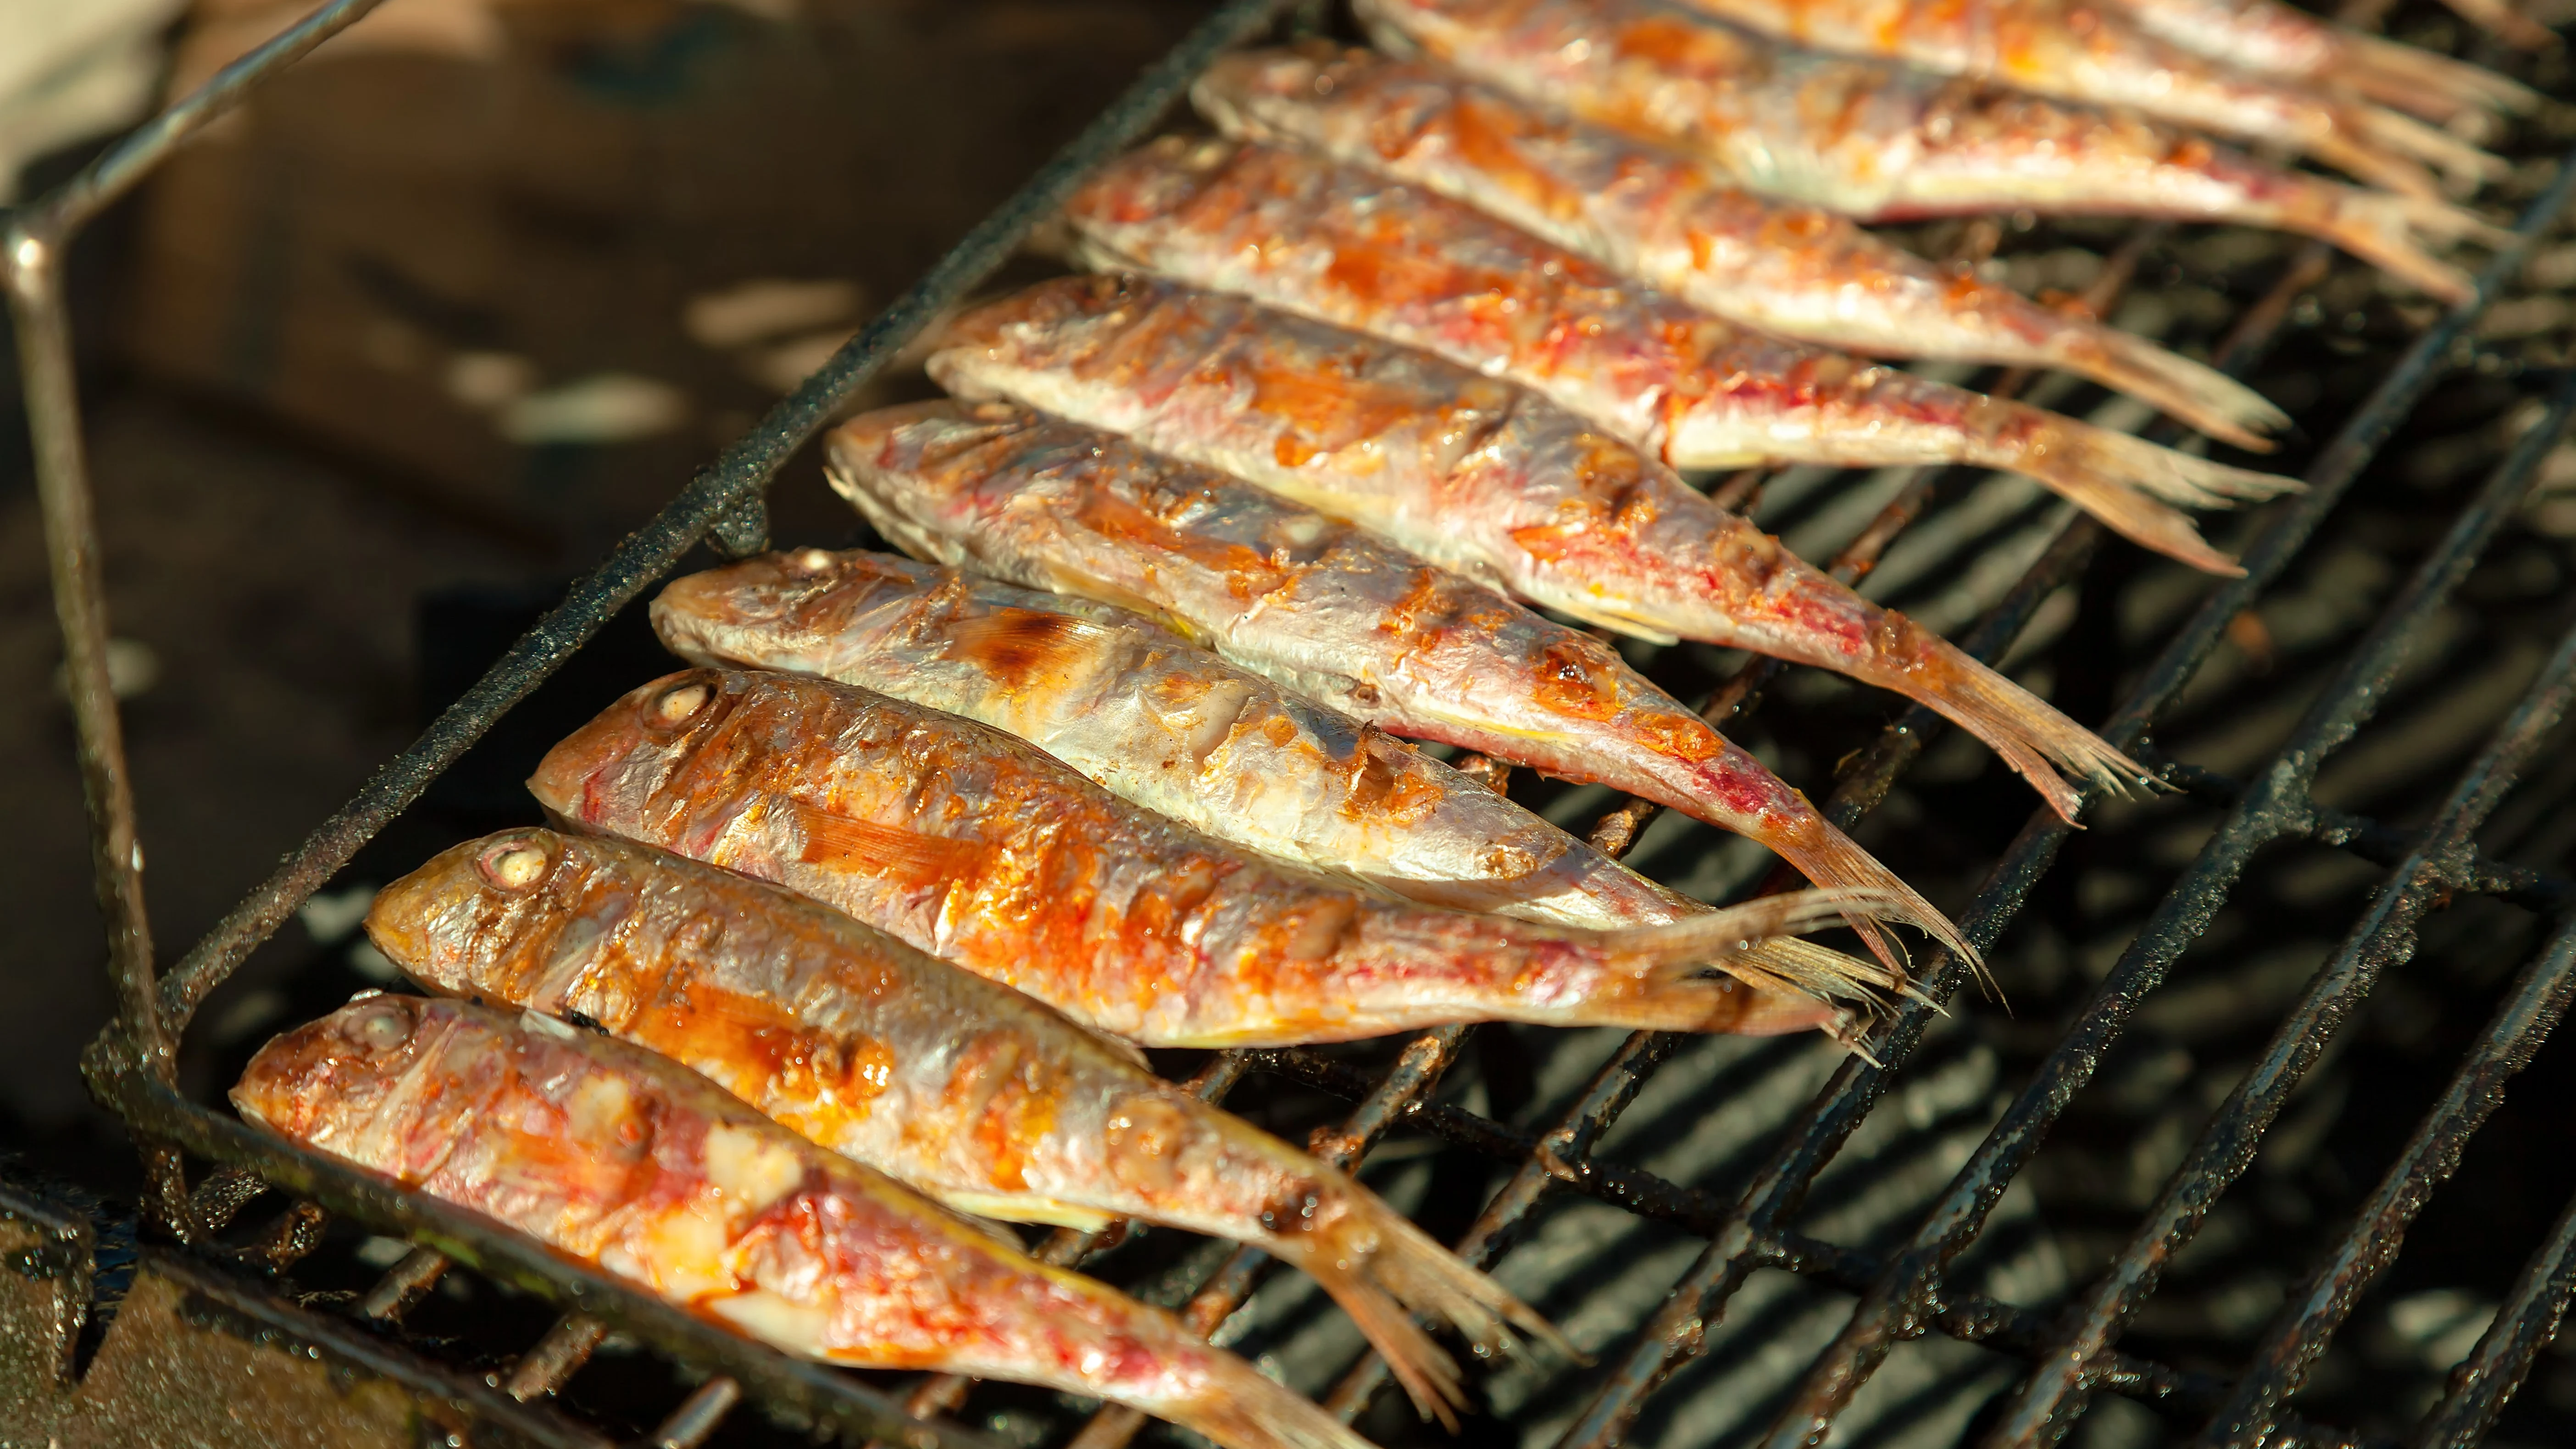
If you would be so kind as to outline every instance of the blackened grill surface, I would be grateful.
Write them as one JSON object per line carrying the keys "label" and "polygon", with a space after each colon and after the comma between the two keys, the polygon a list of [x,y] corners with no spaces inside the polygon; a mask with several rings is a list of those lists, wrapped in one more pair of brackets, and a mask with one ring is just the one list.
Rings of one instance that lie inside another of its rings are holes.
{"label": "blackened grill surface", "polygon": [[[2286,403],[2318,442],[2274,459],[2312,491],[2212,530],[2244,554],[2250,576],[2224,584],[2136,554],[2018,479],[1953,471],[1855,475],[1796,469],[1709,481],[1795,548],[2018,674],[2170,775],[2172,794],[2094,806],[2081,833],[2058,826],[2015,779],[1933,718],[1841,682],[1685,645],[1631,656],[1804,786],[1989,950],[2004,1000],[1982,998],[1944,956],[1925,957],[1926,993],[1869,1036],[1870,1062],[1809,1039],[1758,1042],[1482,1027],[1359,1047],[1166,1060],[1254,1119],[1365,1168],[1375,1186],[1558,1320],[1597,1362],[1493,1365],[1469,1441],[1522,1444],[2181,1444],[2566,1442],[2576,1424],[2576,1372],[2543,1349],[2570,1289],[2576,1171],[2555,1106],[2568,1065],[2543,1045],[2576,978],[2565,706],[2576,664],[2567,340],[2576,246],[2555,241],[2576,172],[2551,160],[2571,128],[2552,116],[2510,139],[2527,164],[2496,196],[2523,219],[2472,303],[2447,316],[2383,289],[2361,268],[2287,239],[2153,227],[1927,227],[1913,241],[2211,352]],[[346,1295],[352,1314],[523,1399],[547,1393],[612,1433],[684,1442],[791,1442],[735,1403],[900,1437],[887,1392],[1004,1442],[1112,1449],[1139,1423],[1035,1391],[816,1371],[686,1324],[441,1209],[280,1148],[180,1099],[108,1053],[96,1080],[142,1133],[261,1174],[332,1209],[330,1224],[228,1169],[198,1174],[198,1239]],[[978,284],[1089,162],[1151,126],[1197,65],[1286,6],[1233,4],[595,574],[158,987],[175,1033],[204,992],[506,710],[721,519],[731,551],[762,541],[755,502],[771,471],[941,304]],[[1230,1246],[1154,1232],[1107,1244],[1060,1234],[1048,1251],[1188,1313],[1394,1446],[1442,1439],[1410,1421],[1350,1326],[1305,1282]],[[1692,822],[1520,775],[1513,793],[1693,893],[1715,899],[1783,884],[1760,854]],[[2118,423],[2141,415],[2067,379],[1956,375]],[[677,1385],[644,1341],[718,1378]],[[428,1236],[471,1268],[402,1245]]]}

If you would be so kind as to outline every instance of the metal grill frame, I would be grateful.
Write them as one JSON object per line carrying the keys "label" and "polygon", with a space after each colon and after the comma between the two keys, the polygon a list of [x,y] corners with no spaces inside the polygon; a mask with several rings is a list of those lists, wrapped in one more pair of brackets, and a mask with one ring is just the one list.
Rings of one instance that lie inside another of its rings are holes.
{"label": "metal grill frame", "polygon": [[[2480,858],[2470,838],[2576,695],[2576,631],[2569,634],[2426,828],[2406,832],[2321,808],[2308,794],[2320,762],[2370,718],[2423,618],[2445,601],[2500,530],[2576,412],[2576,373],[2560,377],[2545,407],[2255,780],[2241,783],[2157,757],[2148,734],[2236,617],[2276,581],[2414,406],[2458,364],[2475,324],[2576,194],[2576,155],[2568,156],[2464,301],[2418,339],[2309,469],[2306,494],[2276,507],[2234,579],[2218,586],[2175,633],[2101,733],[2227,816],[1907,1243],[1884,1256],[1812,1239],[1790,1225],[1808,1187],[1868,1114],[1963,974],[1946,952],[1928,959],[1922,989],[1840,1066],[1733,1200],[1590,1155],[1680,1038],[1638,1032],[1610,1058],[1552,1127],[1535,1134],[1429,1099],[1469,1028],[1420,1033],[1381,1077],[1304,1049],[1224,1052],[1190,1086],[1215,1101],[1252,1071],[1284,1076],[1358,1103],[1315,1150],[1350,1168],[1393,1126],[1424,1131],[1517,1166],[1458,1248],[1479,1266],[1500,1258],[1539,1201],[1562,1186],[1710,1239],[1658,1314],[1615,1354],[1559,1449],[1607,1449],[1658,1385],[1700,1350],[1731,1296],[1757,1268],[1780,1268],[1859,1295],[1850,1317],[1763,1441],[1774,1449],[1817,1443],[1896,1342],[1934,1330],[2033,1361],[1985,1442],[1994,1449],[2056,1444],[2100,1391],[2145,1401],[2213,1446],[2361,1443],[2282,1409],[2430,1192],[2576,995],[2576,883]],[[934,1378],[900,1405],[854,1378],[739,1339],[477,1217],[266,1136],[177,1094],[174,1044],[207,994],[471,744],[702,538],[728,557],[766,548],[765,489],[777,470],[937,315],[991,275],[1092,167],[1150,132],[1216,55],[1279,26],[1318,27],[1318,0],[1228,0],[609,558],[162,977],[155,969],[129,775],[106,664],[106,616],[63,285],[63,255],[84,227],[192,135],[382,0],[332,0],[130,134],[54,193],[10,212],[0,257],[13,315],[118,1011],[83,1059],[93,1094],[128,1123],[144,1157],[150,1219],[179,1242],[203,1245],[270,1186],[297,1198],[253,1256],[280,1268],[318,1244],[323,1209],[418,1245],[360,1300],[361,1317],[391,1325],[453,1260],[560,1305],[565,1314],[499,1387],[522,1404],[561,1386],[615,1326],[704,1377],[652,1442],[692,1446],[746,1398],[783,1420],[908,1449],[989,1449],[978,1435],[928,1417],[963,1402],[965,1382]],[[2289,1013],[2106,1275],[2055,1316],[1950,1290],[1943,1276],[2147,994],[2216,912],[2255,853],[2287,838],[2336,845],[2390,869],[2386,885]],[[2482,893],[2549,917],[2554,928],[2344,1236],[2266,1331],[2250,1368],[2232,1383],[2120,1352],[2119,1330],[2252,1152],[2282,1101],[2380,974],[2412,953],[2415,921],[2453,893]],[[2410,1442],[2441,1447],[2476,1442],[2526,1375],[2576,1289],[2576,1202],[2528,1259],[2496,1318]],[[1991,870],[1959,924],[1982,952],[2007,930],[2072,828],[2041,808]],[[2050,592],[2078,576],[2103,534],[2078,517],[1957,644],[1988,662],[2002,654]],[[1845,768],[1826,810],[1846,830],[1877,804],[1945,723],[1914,706]],[[2240,372],[2260,355],[2329,255],[2310,245],[2222,344],[2219,362]],[[1921,469],[1831,566],[1855,581],[1928,504],[1942,472]],[[1200,1287],[1184,1314],[1213,1332],[1256,1288],[1267,1259],[1243,1248]],[[1780,665],[1754,659],[1705,706],[1713,722],[1747,711]],[[1347,1420],[1385,1387],[1384,1363],[1370,1355],[1325,1400]],[[1632,845],[1656,809],[1631,799],[1595,826],[1595,843],[1615,853]],[[2145,226],[2114,256],[2090,301],[2108,303],[2163,227]],[[540,1443],[602,1443],[563,1415],[519,1412],[511,1424]],[[1112,1407],[1083,1428],[1075,1449],[1118,1449],[1142,1418]],[[1070,1264],[1116,1239],[1061,1231],[1040,1252]],[[1733,507],[1760,485],[1747,473],[1716,490]],[[218,1164],[192,1191],[182,1154]]]}

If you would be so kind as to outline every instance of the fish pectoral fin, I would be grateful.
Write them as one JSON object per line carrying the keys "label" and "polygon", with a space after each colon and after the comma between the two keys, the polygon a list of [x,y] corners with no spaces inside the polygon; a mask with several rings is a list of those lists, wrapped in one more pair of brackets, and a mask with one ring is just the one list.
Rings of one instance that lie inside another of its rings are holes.
{"label": "fish pectoral fin", "polygon": [[1045,570],[1047,589],[1052,592],[1108,604],[1141,615],[1186,641],[1204,647],[1210,647],[1209,637],[1153,600],[1104,579],[1051,563]]}
{"label": "fish pectoral fin", "polygon": [[[995,1219],[1073,1228],[1080,1231],[1095,1231],[1109,1226],[1118,1216],[1100,1209],[1031,1194],[982,1193],[970,1191],[942,1190],[936,1194],[941,1202],[972,1220]],[[1014,1241],[1015,1249],[1023,1246]]]}
{"label": "fish pectoral fin", "polygon": [[1591,624],[1659,645],[1673,645],[1680,642],[1679,637],[1623,613],[1562,600],[1549,600],[1548,607]]}
{"label": "fish pectoral fin", "polygon": [[1142,1048],[1135,1043],[1083,1022],[1072,1022],[1122,1060],[1150,1071],[1150,1063]]}
{"label": "fish pectoral fin", "polygon": [[851,867],[875,875],[927,885],[967,874],[982,852],[977,842],[933,835],[836,814],[799,802],[789,806],[804,838],[802,863]]}

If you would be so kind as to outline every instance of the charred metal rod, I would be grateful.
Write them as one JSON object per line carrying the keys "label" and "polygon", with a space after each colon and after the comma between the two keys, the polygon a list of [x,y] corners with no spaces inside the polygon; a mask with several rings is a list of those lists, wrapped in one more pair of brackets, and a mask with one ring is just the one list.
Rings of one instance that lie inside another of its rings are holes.
{"label": "charred metal rod", "polygon": [[359,1302],[358,1310],[364,1318],[388,1324],[396,1323],[432,1289],[444,1275],[450,1265],[448,1258],[432,1249],[415,1247],[389,1269]]}
{"label": "charred metal rod", "polygon": [[2549,1237],[2525,1264],[2492,1323],[2466,1360],[2453,1371],[2445,1398],[2434,1407],[2409,1442],[2413,1449],[2467,1449],[2480,1442],[2528,1372],[2534,1359],[2555,1337],[2572,1292],[2576,1292],[2576,1199],[2572,1199],[2554,1224]]}
{"label": "charred metal rod", "polygon": [[572,587],[563,603],[537,625],[196,945],[162,984],[162,1003],[174,1024],[182,1024],[210,991],[439,773],[648,585],[663,575],[721,516],[755,493],[921,330],[1007,259],[1036,224],[1053,213],[1093,167],[1145,134],[1218,53],[1256,34],[1276,18],[1290,0],[1229,0],[1130,86],[1126,92],[740,440],[729,447],[667,506]]}
{"label": "charred metal rod", "polygon": [[587,1361],[607,1335],[607,1326],[586,1314],[575,1312],[561,1316],[533,1348],[520,1358],[501,1387],[514,1399],[523,1402],[557,1393]]}
{"label": "charred metal rod", "polygon": [[[1436,1086],[1456,1056],[1469,1028],[1453,1024],[1425,1032],[1409,1041],[1392,1068],[1338,1129],[1319,1129],[1309,1147],[1316,1156],[1347,1171],[1356,1171],[1362,1157],[1391,1127],[1418,1108],[1420,1099]],[[1257,1286],[1268,1255],[1246,1246],[1235,1251],[1195,1293],[1181,1314],[1192,1330],[1212,1338]],[[1096,1413],[1066,1449],[1122,1449],[1146,1421],[1139,1410],[1112,1405]]]}
{"label": "charred metal rod", "polygon": [[[2447,557],[2436,557],[2382,617],[2383,625],[2351,660],[2185,877],[2164,901],[2027,1085],[1818,1360],[1763,1442],[1767,1449],[1801,1449],[1821,1435],[1897,1342],[1914,1329],[1946,1263],[1980,1233],[1990,1209],[2118,1036],[2132,1010],[2213,916],[2254,851],[2306,820],[2306,789],[2319,760],[2348,738],[2375,707],[2412,636],[2398,624],[2427,591],[2446,593]],[[2531,242],[2576,194],[2576,157],[2571,157],[2479,279],[2476,294],[2418,340],[2311,469],[2308,492],[2290,501],[2243,561],[2248,574],[2221,586],[2168,646],[2105,733],[2116,746],[2134,739],[2197,665],[2220,632],[2288,563],[2403,417],[2450,363],[2453,344],[2515,277]],[[2063,835],[2055,832],[2012,863],[1979,898],[2017,896],[2035,880]]]}
{"label": "charred metal rod", "polygon": [[[2445,893],[2461,852],[2563,711],[2576,653],[2562,648],[2494,739],[2461,777],[2422,844],[2404,860],[2279,1026],[2253,1068],[2222,1105],[2109,1269],[2083,1297],[2037,1369],[2024,1381],[1986,1441],[1990,1449],[2030,1449],[2057,1443],[2081,1414],[2087,1364],[2108,1349],[2176,1252],[2194,1238],[2210,1207],[2251,1161],[2260,1138],[2334,1033],[2390,964],[2411,957],[2417,921]],[[2541,422],[2525,432],[2477,496],[2396,596],[2276,758],[2246,795],[2114,970],[2163,972],[2188,946],[2256,851],[2283,836],[2301,834],[2311,817],[2310,787],[2324,758],[2368,719],[2420,634],[2509,521],[2576,410],[2576,372],[2561,379]],[[2289,1392],[2304,1361],[2266,1380],[2260,1367],[2238,1392],[2236,1428],[2248,1428]]]}
{"label": "charred metal rod", "polygon": [[655,1449],[696,1449],[717,1427],[740,1399],[742,1389],[732,1378],[719,1375],[705,1381],[665,1420],[648,1442]]}
{"label": "charred metal rod", "polygon": [[[2159,653],[2103,734],[2112,744],[2126,748],[2188,681],[2231,621],[2280,574],[2405,415],[2449,366],[2452,348],[2518,271],[2531,243],[2563,210],[2576,179],[2576,155],[2568,157],[2550,188],[2525,212],[2514,238],[2484,269],[2475,296],[2418,339],[2309,470],[2309,492],[2282,507],[2242,560],[2247,575],[2220,585]],[[1793,1213],[1814,1177],[1874,1105],[1888,1072],[1857,1059],[1844,1063],[1757,1174],[1729,1218],[1560,1441],[1561,1449],[1604,1449],[1616,1441],[1648,1392],[1704,1341],[1704,1330],[1751,1273],[1757,1241]],[[2052,863],[2068,829],[2043,811],[2035,813],[1983,884],[1960,924],[1972,942],[1990,946]],[[2041,1100],[2020,1105],[2039,1121],[2051,1120],[2090,1072],[2106,1040],[2078,1045],[2078,1056],[2054,1069],[2070,1078],[2033,1085]],[[1871,1047],[1892,1070],[1910,1056],[1932,1014],[1927,1004],[1906,1002]],[[1897,1294],[1925,1286],[1947,1254],[1900,1258],[1889,1271],[1907,1274],[1905,1285],[1883,1278],[1862,1308],[1878,1318]],[[1859,1344],[1839,1341],[1827,1353],[1836,1382],[1823,1385],[1835,1407],[1876,1364],[1853,1356]],[[1937,1001],[1957,984],[1958,962],[1938,952],[1922,986]],[[1971,1193],[1944,1206],[1967,1211],[1975,1226],[2003,1183],[1980,1177]],[[1883,1355],[1883,1338],[1867,1351]]]}

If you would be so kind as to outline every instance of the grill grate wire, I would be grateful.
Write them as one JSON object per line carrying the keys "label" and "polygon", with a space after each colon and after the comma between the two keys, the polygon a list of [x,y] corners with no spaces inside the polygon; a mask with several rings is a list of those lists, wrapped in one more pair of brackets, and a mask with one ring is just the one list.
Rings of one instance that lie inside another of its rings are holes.
{"label": "grill grate wire", "polygon": [[[1808,1191],[1909,1061],[1961,972],[1945,954],[1926,963],[1923,1001],[1904,1003],[1837,1069],[1733,1200],[1592,1154],[1680,1039],[1646,1032],[1626,1040],[1546,1129],[1533,1132],[1434,1098],[1471,1034],[1455,1026],[1415,1036],[1377,1076],[1326,1053],[1294,1049],[1222,1053],[1190,1085],[1215,1101],[1260,1072],[1356,1103],[1314,1148],[1350,1168],[1394,1128],[1425,1132],[1513,1166],[1458,1248],[1471,1263],[1495,1263],[1549,1194],[1568,1189],[1704,1236],[1708,1244],[1656,1314],[1609,1359],[1560,1449],[1616,1444],[1654,1390],[1705,1347],[1729,1300],[1756,1269],[1779,1268],[1859,1296],[1848,1322],[1810,1369],[1765,1443],[1817,1443],[1895,1343],[1930,1329],[2033,1361],[1983,1442],[1998,1448],[2058,1443],[2097,1392],[2143,1400],[2214,1445],[2361,1443],[2282,1408],[2425,1200],[2576,991],[2576,884],[2478,855],[2471,839],[2576,691],[2576,634],[2563,643],[2427,827],[2407,832],[2322,807],[2309,794],[2320,762],[2369,718],[2406,653],[2533,485],[2576,406],[2576,379],[2565,380],[2260,776],[2245,782],[2169,763],[2167,783],[2229,815],[1907,1242],[1886,1254],[1829,1243],[1791,1225]],[[577,1374],[613,1327],[654,1345],[703,1378],[647,1442],[698,1445],[747,1399],[789,1420],[909,1449],[980,1445],[980,1436],[932,1418],[965,1402],[965,1380],[932,1378],[900,1405],[861,1380],[754,1347],[455,1211],[271,1140],[177,1095],[172,1046],[208,993],[468,746],[703,537],[732,557],[766,548],[765,485],[918,331],[990,276],[1094,164],[1151,132],[1212,57],[1279,24],[1319,29],[1323,8],[1304,0],[1233,0],[1216,11],[900,298],[570,591],[569,597],[180,960],[156,980],[117,718],[104,673],[105,621],[60,286],[61,254],[85,224],[190,134],[379,2],[334,0],[144,126],[56,193],[11,214],[5,255],[86,782],[120,1013],[84,1060],[96,1092],[131,1123],[145,1155],[158,1227],[204,1246],[272,1186],[296,1200],[240,1257],[280,1272],[319,1246],[324,1210],[415,1244],[358,1302],[362,1318],[393,1328],[456,1262],[560,1304],[566,1311],[491,1387],[446,1386],[537,1443],[605,1442],[558,1411],[529,1409]],[[2388,885],[2307,990],[2106,1275],[2059,1317],[1955,1289],[1944,1276],[2147,994],[2221,906],[2255,852],[2284,839],[2319,840],[2389,868]],[[2483,893],[2553,918],[2556,932],[2515,982],[2364,1210],[2271,1326],[2235,1381],[2121,1351],[2120,1330],[2377,975],[2410,954],[2415,920],[2456,893]],[[2480,277],[2476,295],[2424,332],[2316,460],[2304,496],[2274,508],[2244,558],[2247,576],[2218,586],[2168,641],[2102,733],[2155,764],[2149,732],[2240,614],[2280,576],[2419,402],[2463,360],[2461,348],[2576,191],[2571,155]],[[2500,1311],[2411,1442],[2474,1443],[2529,1372],[2576,1286],[2576,1203],[2530,1257]],[[2084,573],[2102,535],[2077,518],[1956,642],[1988,662],[2000,658],[2051,595]],[[2010,927],[2070,833],[2044,810],[2033,814],[1958,920],[1982,951]],[[1826,810],[1846,830],[1875,807],[1946,726],[1914,707],[1844,768]],[[2311,244],[2229,332],[2217,359],[2239,373],[2257,362],[2330,258]],[[1962,470],[1916,470],[1830,567],[1857,582]],[[1258,1286],[1266,1260],[1245,1248],[1198,1282],[1183,1313],[1214,1332]],[[1724,679],[1705,708],[1720,724],[1752,712],[1780,666],[1753,659]],[[2104,312],[2170,227],[2134,230],[2083,301]],[[1366,1409],[1388,1377],[1372,1354],[1344,1374],[1325,1402],[1347,1420]],[[1594,843],[1623,854],[1657,813],[1631,799],[1595,822]],[[1076,1449],[1119,1449],[1143,1420],[1113,1407],[1073,1438]],[[1118,1229],[1053,1235],[1041,1255],[1071,1264],[1117,1244]],[[1750,507],[1767,476],[1753,469],[1716,489],[1728,506]],[[1992,226],[1965,229],[1964,260],[1993,250]],[[190,1192],[182,1153],[217,1164]]]}

